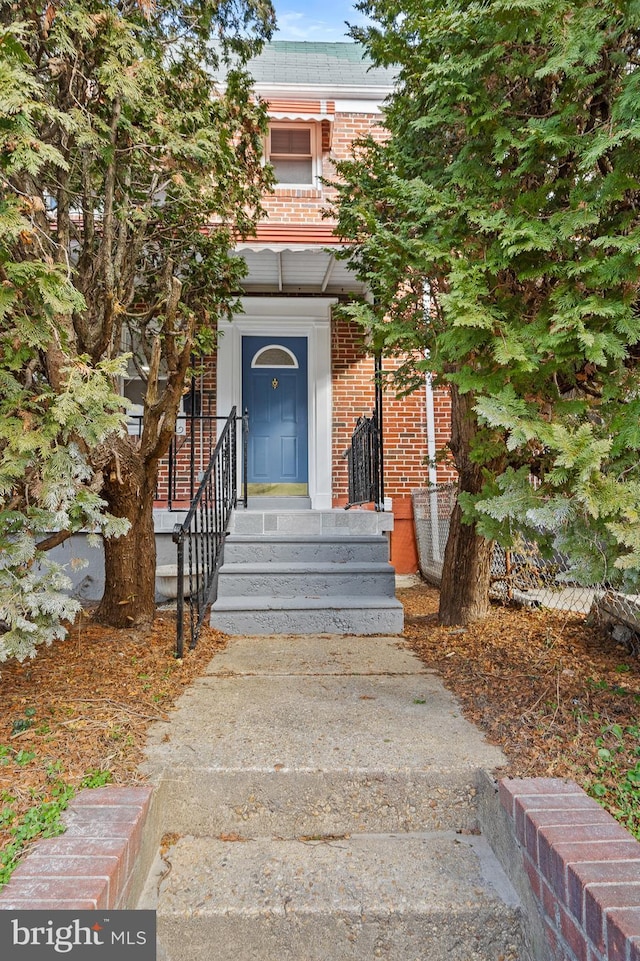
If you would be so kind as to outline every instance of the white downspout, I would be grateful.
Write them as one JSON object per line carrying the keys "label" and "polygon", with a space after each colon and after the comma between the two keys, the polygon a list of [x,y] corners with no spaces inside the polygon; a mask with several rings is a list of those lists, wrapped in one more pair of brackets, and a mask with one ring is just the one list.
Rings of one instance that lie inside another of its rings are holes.
{"label": "white downspout", "polygon": [[[428,474],[430,493],[429,497],[430,503],[432,551],[434,561],[439,562],[442,558],[441,553],[438,508],[437,477],[437,469],[435,461],[436,453],[434,398],[432,374],[428,369],[425,374],[426,440],[427,444]],[[429,317],[431,309],[431,298],[427,287],[424,294],[424,306],[425,312]],[[424,355],[427,362],[429,358],[429,351],[425,350]]]}

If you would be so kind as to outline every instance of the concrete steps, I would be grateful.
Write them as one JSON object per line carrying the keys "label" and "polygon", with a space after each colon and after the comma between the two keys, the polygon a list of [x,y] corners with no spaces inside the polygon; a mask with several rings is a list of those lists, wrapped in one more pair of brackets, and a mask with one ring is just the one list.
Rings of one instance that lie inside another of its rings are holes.
{"label": "concrete steps", "polygon": [[[516,957],[519,936],[517,902],[507,882],[496,885],[496,860],[484,840],[451,834],[415,834],[406,836],[374,835],[297,840],[257,838],[244,842],[186,837],[177,842],[171,853],[172,870],[165,885],[159,917],[168,958],[180,957],[194,961],[238,961],[246,959],[269,959],[275,961],[344,961],[383,958],[392,961],[495,961],[499,958]],[[162,924],[170,912],[171,927]]]}
{"label": "concrete steps", "polygon": [[402,611],[398,609],[398,602],[391,598],[370,598],[348,595],[336,595],[332,597],[310,596],[306,593],[298,597],[249,596],[245,595],[218,598],[212,608],[211,626],[229,635],[270,635],[315,634],[321,632],[336,634],[352,634],[356,633],[373,635],[392,631],[398,634],[402,629]]}
{"label": "concrete steps", "polygon": [[477,771],[504,763],[504,757],[463,719],[457,704],[431,672],[392,638],[322,636],[236,638],[210,664],[207,673],[186,691],[171,719],[151,728],[143,771],[157,783],[167,848],[152,874],[139,907],[157,909],[160,961],[428,961],[529,961],[522,944],[519,902],[494,855],[478,831],[476,787]]}
{"label": "concrete steps", "polygon": [[395,595],[395,574],[388,560],[388,543],[384,533],[393,525],[392,515],[367,511],[250,510],[234,512],[218,581],[217,597],[211,612],[211,626],[230,635],[310,634],[321,632],[371,634],[400,633],[403,627],[403,610]]}
{"label": "concrete steps", "polygon": [[352,562],[387,563],[389,550],[387,539],[378,535],[314,535],[311,551],[308,536],[262,534],[259,538],[249,535],[231,534],[225,544],[225,563],[288,562],[308,563],[310,552],[314,561],[319,563],[329,561],[337,563]]}
{"label": "concrete steps", "polygon": [[219,577],[218,597],[233,595],[287,597],[299,598],[304,595],[312,598],[321,597],[349,596],[349,586],[356,583],[359,597],[370,598],[395,596],[395,582],[389,578],[389,564],[385,562],[332,561],[305,563],[279,562],[275,561],[252,563],[247,562],[229,563],[225,561]]}

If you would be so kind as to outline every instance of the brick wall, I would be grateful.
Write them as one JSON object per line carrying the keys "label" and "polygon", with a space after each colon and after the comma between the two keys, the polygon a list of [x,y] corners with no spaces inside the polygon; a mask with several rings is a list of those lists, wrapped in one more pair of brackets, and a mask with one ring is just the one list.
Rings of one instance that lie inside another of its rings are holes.
{"label": "brick wall", "polygon": [[[275,192],[264,198],[264,205],[269,219],[276,223],[326,223],[323,213],[335,192],[325,186],[320,190],[308,187],[286,188],[276,187]],[[380,115],[373,113],[337,113],[332,126],[330,150],[324,149],[322,155],[322,176],[330,180],[335,177],[334,161],[346,159],[350,156],[352,142],[358,137],[371,133],[380,138],[385,134],[375,126],[380,121]],[[328,141],[325,137],[323,147]]]}
{"label": "brick wall", "polygon": [[[450,437],[451,415],[451,401],[448,389],[441,387],[434,387],[434,410],[435,432],[435,445],[437,453],[445,451]],[[457,481],[457,474],[450,455],[445,455],[444,459],[437,466],[437,483],[450,483]]]}
{"label": "brick wall", "polygon": [[153,790],[148,784],[128,787],[111,786],[81,791],[72,801],[69,808],[61,817],[67,828],[63,835],[38,841],[17,868],[0,893],[0,910],[82,910],[135,908],[159,843],[158,831],[152,808]]}
{"label": "brick wall", "polygon": [[[419,566],[413,519],[412,490],[428,485],[426,430],[426,394],[423,388],[406,397],[397,398],[392,391],[385,391],[383,398],[384,465],[385,495],[391,498],[395,521],[394,531],[391,535],[391,560],[399,574],[417,573]],[[357,326],[335,317],[332,326],[333,444],[332,474],[334,506],[343,506],[348,500],[348,471],[344,452],[348,449],[357,418],[362,415],[370,416],[375,403],[374,366],[373,358],[365,352],[362,332]],[[450,407],[449,394],[444,390],[439,389],[434,392],[434,400],[437,448],[445,445],[449,435]],[[438,481],[454,479],[454,471],[447,464],[438,467]],[[394,360],[385,359],[382,367],[387,370],[393,369]]]}
{"label": "brick wall", "polygon": [[501,803],[511,822],[535,900],[542,916],[553,961],[640,961],[640,844],[575,783],[543,778],[539,779],[504,779],[499,786]]}
{"label": "brick wall", "polygon": [[[374,368],[373,358],[365,353],[361,329],[341,319],[334,319],[332,326],[333,441],[333,493],[336,504],[346,503],[348,491],[347,461],[344,457],[358,417],[364,414],[370,417],[375,401]],[[404,398],[396,398],[393,392],[385,391],[383,401],[385,476],[385,494],[394,498],[409,496],[412,489],[427,483],[426,446],[426,414],[424,389]],[[392,361],[383,360],[383,368],[392,370]]]}

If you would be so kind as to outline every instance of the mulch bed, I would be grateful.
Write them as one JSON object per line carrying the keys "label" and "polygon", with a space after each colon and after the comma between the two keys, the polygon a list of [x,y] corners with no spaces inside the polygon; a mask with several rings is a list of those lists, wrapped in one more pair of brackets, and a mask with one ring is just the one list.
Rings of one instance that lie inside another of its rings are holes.
{"label": "mulch bed", "polygon": [[[622,728],[637,726],[640,713],[640,661],[602,629],[586,625],[584,616],[540,610],[516,609],[495,605],[486,621],[464,629],[437,627],[438,590],[425,585],[397,593],[406,608],[405,634],[408,646],[429,666],[437,671],[461,702],[466,716],[485,731],[489,740],[501,746],[507,758],[505,773],[514,776],[574,777],[583,786],[597,769],[598,740],[604,729],[618,725]],[[618,759],[620,763],[634,764],[632,752]]]}
{"label": "mulch bed", "polygon": [[[36,658],[21,663],[10,661],[0,665],[0,700],[3,706],[0,722],[0,809],[9,801],[18,816],[34,804],[34,799],[45,799],[60,779],[77,788],[89,772],[110,771],[112,783],[129,784],[141,780],[137,768],[141,761],[148,726],[156,719],[163,719],[188,684],[203,671],[215,652],[226,646],[225,636],[204,627],[196,651],[188,651],[180,661],[175,658],[175,614],[170,611],[161,611],[149,632],[114,631],[93,622],[89,611],[80,615],[66,639],[38,649]],[[8,826],[0,830],[0,847],[9,840]]]}
{"label": "mulch bed", "polygon": [[[465,630],[437,627],[438,592],[426,584],[398,592],[406,610],[406,642],[458,697],[468,718],[480,726],[491,741],[502,746],[507,759],[505,772],[514,775],[571,776],[584,785],[597,769],[598,739],[606,726],[637,726],[640,704],[640,662],[600,630],[586,626],[582,617],[495,607],[486,621]],[[0,809],[9,802],[17,814],[29,810],[59,779],[78,787],[88,772],[109,770],[113,783],[138,782],[147,728],[156,719],[165,718],[186,686],[203,672],[214,653],[225,646],[225,636],[205,627],[196,650],[175,660],[175,620],[171,611],[160,611],[150,633],[117,632],[94,623],[87,611],[74,624],[67,639],[40,650],[34,660],[0,664],[0,696],[3,708],[0,724]],[[0,848],[11,838],[7,826],[0,828]]]}

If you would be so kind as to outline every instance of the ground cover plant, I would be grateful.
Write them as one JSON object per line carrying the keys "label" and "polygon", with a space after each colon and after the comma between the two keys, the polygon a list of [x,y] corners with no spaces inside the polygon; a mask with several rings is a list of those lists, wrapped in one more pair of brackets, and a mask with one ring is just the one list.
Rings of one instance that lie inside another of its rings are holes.
{"label": "ground cover plant", "polygon": [[[599,628],[586,625],[582,616],[492,606],[488,620],[465,628],[437,627],[438,591],[424,584],[398,592],[407,615],[404,642],[441,676],[446,686],[459,698],[466,716],[503,748],[507,759],[503,775],[572,777],[640,838],[640,662]],[[126,784],[141,781],[140,767],[148,725],[168,716],[179,695],[206,667],[212,656],[226,644],[226,637],[205,627],[196,650],[176,660],[174,613],[161,610],[150,631],[128,632],[125,644],[121,633],[95,623],[87,611],[74,623],[67,638],[39,651],[34,660],[5,662],[0,669],[0,696],[4,708],[0,726],[0,884],[5,883],[18,860],[36,838],[60,832],[59,816],[79,788],[107,783]]]}
{"label": "ground cover plant", "polygon": [[172,612],[159,612],[151,630],[122,633],[96,624],[85,611],[70,629],[68,637],[40,650],[34,660],[5,662],[0,671],[0,694],[4,708],[0,725],[0,885],[5,884],[21,856],[35,839],[62,832],[60,816],[75,793],[83,787],[95,787],[106,783],[127,784],[141,780],[138,770],[148,725],[164,716],[188,684],[197,676],[226,641],[216,632],[203,627],[197,651],[186,653],[183,659],[175,659],[175,618]]}

